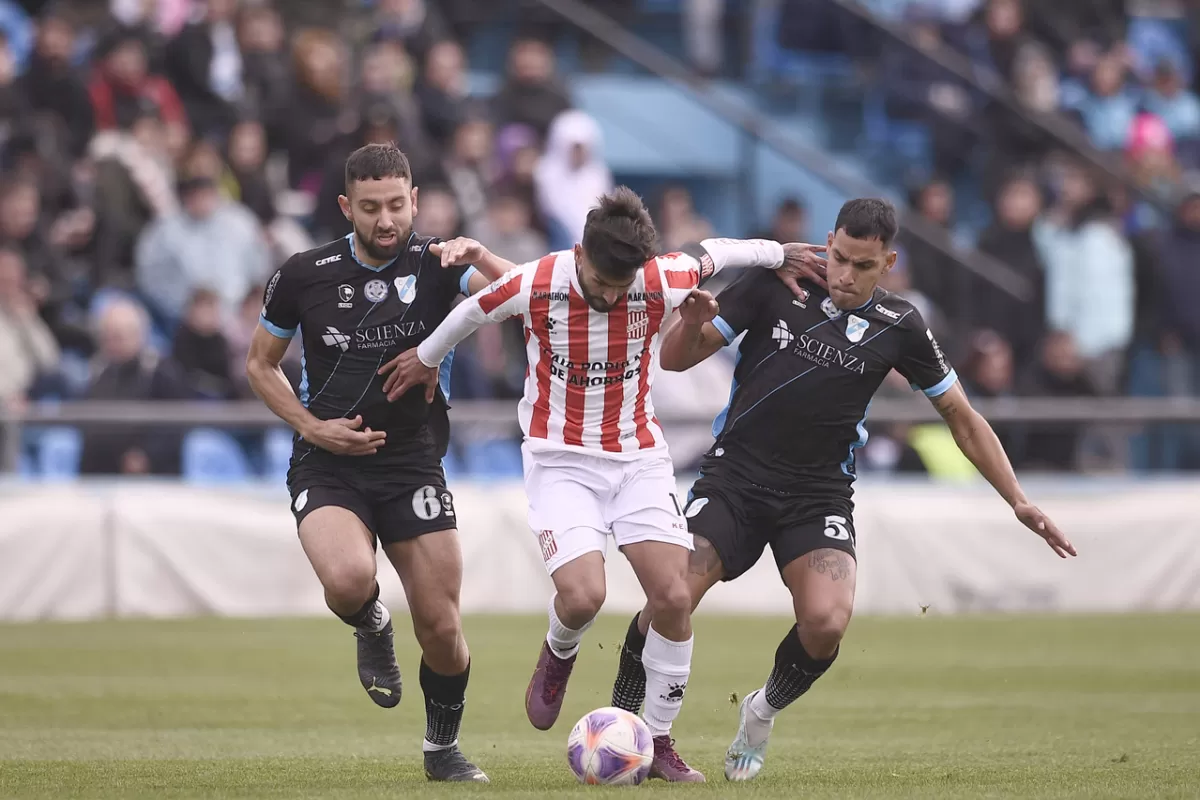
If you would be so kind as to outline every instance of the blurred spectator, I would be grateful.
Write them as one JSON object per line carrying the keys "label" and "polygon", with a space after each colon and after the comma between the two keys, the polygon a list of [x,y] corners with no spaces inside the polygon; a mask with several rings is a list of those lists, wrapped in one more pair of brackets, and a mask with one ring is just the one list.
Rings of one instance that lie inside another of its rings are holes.
{"label": "blurred spectator", "polygon": [[180,325],[176,331],[172,345],[172,357],[179,367],[190,393],[200,398],[218,400],[232,399],[234,392],[229,344],[222,330],[222,314],[221,298],[212,290],[201,288],[192,293]]}
{"label": "blurred spectator", "polygon": [[57,278],[56,269],[58,264],[47,237],[47,226],[42,222],[40,192],[37,184],[25,178],[8,179],[0,188],[0,245],[14,249],[22,253],[29,272],[44,282],[52,282]]}
{"label": "blurred spectator", "polygon": [[286,123],[283,130],[288,158],[288,174],[290,187],[314,194],[318,191],[330,147],[341,138],[353,133],[360,123],[356,116],[346,104],[344,71],[346,66],[345,47],[341,40],[329,30],[307,29],[294,37],[293,62],[296,84],[291,95],[291,101],[285,113]]}
{"label": "blurred spectator", "polygon": [[101,60],[96,67],[88,89],[97,130],[126,129],[149,108],[155,109],[167,125],[187,126],[186,113],[173,87],[163,78],[149,73],[145,46],[142,39],[135,34],[126,32],[117,36],[100,55]]}
{"label": "blurred spectator", "polygon": [[1171,61],[1163,61],[1156,67],[1152,89],[1147,93],[1144,103],[1146,110],[1162,119],[1173,137],[1178,140],[1200,138],[1200,98],[1186,88],[1180,73]]}
{"label": "blurred spectator", "polygon": [[1197,307],[1200,302],[1200,191],[1192,190],[1177,209],[1174,225],[1163,238],[1160,263],[1160,282],[1161,292],[1158,299],[1162,304],[1163,349],[1171,358],[1186,365],[1180,372],[1190,374],[1190,387],[1185,391],[1200,395],[1200,312]]}
{"label": "blurred spectator", "polygon": [[5,148],[14,128],[28,115],[28,104],[17,77],[17,67],[7,42],[0,37],[0,148]]}
{"label": "blurred spectator", "polygon": [[[930,298],[934,305],[945,310],[960,308],[967,302],[971,279],[952,258],[923,240],[905,234],[902,227],[900,242],[907,253],[912,286]],[[940,178],[935,178],[912,193],[911,202],[917,213],[928,222],[950,235],[954,214],[954,192],[948,182]]]}
{"label": "blurred spectator", "polygon": [[491,123],[485,118],[477,116],[465,118],[455,130],[451,145],[442,163],[442,179],[450,188],[456,200],[461,217],[463,234],[478,239],[478,228],[487,214],[487,193],[494,177],[493,146],[494,133]]}
{"label": "blurred spectator", "polygon": [[1138,186],[1156,194],[1165,199],[1171,198],[1180,179],[1180,168],[1174,157],[1174,142],[1170,131],[1162,119],[1151,114],[1139,114],[1131,126],[1126,154]]}
{"label": "blurred spectator", "polygon": [[1044,310],[1043,289],[1045,269],[1033,240],[1033,224],[1042,211],[1042,193],[1030,177],[1019,176],[1011,179],[1003,185],[997,198],[993,222],[980,236],[977,246],[980,251],[992,256],[1014,270],[1034,287],[1034,297],[1028,302],[1018,300],[977,279],[974,324],[996,330],[1011,343],[1018,361],[1025,363],[1031,358],[1044,328]]}
{"label": "blurred spectator", "polygon": [[169,155],[166,128],[154,112],[145,112],[135,120],[128,132],[113,130],[100,132],[90,143],[90,156],[95,165],[94,198],[97,218],[92,282],[98,286],[133,287],[132,269],[134,249],[140,232],[152,220],[174,213],[178,207],[173,164]]}
{"label": "blurred spectator", "polygon": [[1015,69],[1020,51],[1029,40],[1025,28],[1024,11],[1020,0],[989,0],[983,12],[983,43],[982,52],[988,64],[1006,81],[1011,81],[1015,76]]}
{"label": "blurred spectator", "polygon": [[[254,333],[260,326],[260,317],[265,286],[257,285],[250,288],[230,323],[224,329],[229,348],[229,361],[232,370],[234,398],[243,400],[256,398],[247,378],[244,367]],[[292,341],[280,365],[294,390],[298,389],[302,376],[302,354],[301,337],[297,336]]]}
{"label": "blurred spectator", "polygon": [[430,48],[449,34],[449,27],[439,11],[436,3],[431,3],[426,0],[378,0],[374,21],[376,41],[393,41],[402,44],[405,50],[414,55],[419,61],[423,61]]}
{"label": "blurred spectator", "polygon": [[261,123],[254,121],[243,121],[234,126],[228,140],[227,155],[230,173],[236,185],[236,199],[253,212],[265,226],[276,218],[275,200],[266,173],[267,146],[266,133]]}
{"label": "blurred spectator", "polygon": [[710,223],[696,213],[690,192],[684,186],[674,185],[663,190],[655,220],[660,239],[660,252],[677,252],[686,243],[697,242],[715,235]]}
{"label": "blurred spectator", "polygon": [[285,35],[282,21],[277,11],[269,6],[250,6],[244,10],[239,21],[238,36],[242,54],[243,113],[263,122],[271,151],[283,148],[285,144],[283,129],[285,122],[284,116],[292,86],[289,60],[285,48]]}
{"label": "blurred spectator", "polygon": [[10,248],[0,248],[0,366],[0,406],[28,399],[35,389],[38,380],[48,378],[57,368],[60,356],[58,344],[50,330],[38,314],[37,302],[27,276],[24,260],[19,252]]}
{"label": "blurred spectator", "polygon": [[449,239],[460,236],[461,222],[460,212],[453,193],[448,187],[436,184],[421,188],[417,205],[418,210],[413,223],[414,230],[421,235]]}
{"label": "blurred spectator", "polygon": [[889,116],[923,123],[929,128],[933,143],[934,166],[937,171],[955,175],[962,168],[981,131],[978,126],[982,106],[967,84],[956,75],[931,59],[927,53],[938,53],[944,45],[938,19],[921,6],[909,8],[906,17],[913,39],[918,49],[915,53],[906,43],[894,42],[885,46],[882,62],[882,79],[887,96],[886,108]]}
{"label": "blurred spectator", "polygon": [[1046,314],[1049,328],[1072,334],[1085,361],[1090,380],[1105,395],[1115,393],[1121,374],[1125,351],[1132,339],[1134,316],[1134,269],[1132,249],[1115,224],[1106,198],[1099,193],[1093,178],[1081,165],[1068,165],[1061,178],[1056,206],[1038,220],[1033,229],[1034,241],[1046,269]]}
{"label": "blurred spectator", "polygon": [[[356,132],[351,136],[342,138],[327,156],[316,199],[316,208],[313,215],[312,227],[316,239],[323,241],[342,236],[350,232],[351,226],[341,210],[338,199],[345,191],[345,161],[352,151],[368,144],[396,141],[399,137],[397,121],[387,105],[366,108]],[[422,186],[425,176],[414,174],[414,185]]]}
{"label": "blurred spectator", "polygon": [[[124,401],[176,400],[189,398],[189,393],[176,365],[168,359],[162,359],[148,347],[149,321],[144,309],[129,299],[114,299],[98,313],[96,336],[99,350],[85,397],[89,400]],[[125,425],[108,424],[90,429],[85,427],[81,465],[81,474],[179,474],[181,437],[178,432],[134,424]]]}
{"label": "blurred spectator", "polygon": [[421,110],[412,93],[414,79],[412,62],[399,43],[386,41],[370,46],[363,57],[360,70],[359,95],[359,110],[373,109],[372,113],[378,113],[377,109],[382,106],[395,122],[398,136],[397,141],[408,156],[414,176],[422,176],[432,165],[434,155],[424,130]]}
{"label": "blurred spectator", "polygon": [[463,117],[467,96],[466,58],[461,46],[453,40],[444,40],[431,47],[426,57],[423,73],[415,93],[421,107],[426,133],[436,142],[448,141]]}
{"label": "blurred spectator", "polygon": [[208,288],[217,293],[228,316],[233,316],[251,286],[265,280],[271,268],[267,244],[260,225],[251,212],[241,205],[223,201],[217,187],[208,176],[184,179],[179,186],[183,210],[154,221],[140,236],[136,252],[136,274],[138,288],[152,304],[154,313],[171,323],[182,318],[189,297],[197,288]]}
{"label": "blurred spectator", "polygon": [[[1095,396],[1095,390],[1084,373],[1083,362],[1072,336],[1063,330],[1049,333],[1041,344],[1038,360],[1021,381],[1021,393],[1026,396],[1073,398]],[[1060,422],[1055,424],[1034,426],[1025,443],[1023,468],[1068,471],[1075,468],[1082,430],[1078,425]]]}
{"label": "blurred spectator", "polygon": [[494,99],[495,118],[500,125],[515,123],[530,125],[544,138],[557,117],[571,107],[565,87],[555,74],[556,67],[554,53],[548,43],[537,39],[523,38],[515,41],[510,51],[506,81]]}
{"label": "blurred spectator", "polygon": [[988,125],[992,147],[987,157],[984,192],[989,197],[995,197],[1005,176],[1017,170],[1036,169],[1051,147],[1053,141],[1039,122],[1046,116],[1059,111],[1060,89],[1057,67],[1052,53],[1038,42],[1030,41],[1023,45],[1017,53],[1013,68],[1013,91],[1023,113],[1014,113],[1002,103],[991,103],[987,110]]}
{"label": "blurred spectator", "polygon": [[1119,53],[1108,53],[1100,59],[1091,77],[1091,94],[1083,100],[1079,110],[1084,125],[1094,145],[1101,150],[1122,150],[1128,140],[1130,129],[1138,112],[1139,98],[1126,84],[1127,72],[1125,64]]}
{"label": "blurred spectator", "polygon": [[196,136],[215,135],[224,138],[236,120],[238,106],[244,96],[243,61],[234,23],[239,0],[206,0],[202,17],[184,27],[169,45],[166,52],[166,73],[181,98]]}
{"label": "blurred spectator", "polygon": [[[928,296],[914,287],[911,280],[912,272],[907,251],[903,246],[897,246],[897,259],[891,270],[884,275],[880,282],[881,287],[890,292],[896,293],[912,304],[930,329],[942,340],[948,339],[948,324],[943,313]],[[911,389],[906,380],[901,385],[906,397]]]}
{"label": "blurred spectator", "polygon": [[27,9],[23,9],[20,4],[11,0],[1,0],[0,5],[0,36],[4,41],[12,57],[16,75],[24,72],[28,64],[35,36],[34,24],[29,15]]}
{"label": "blurred spectator", "polygon": [[860,471],[889,474],[926,475],[928,472],[917,450],[909,443],[910,425],[893,422],[881,431],[872,431],[867,442],[856,455],[856,466]]}
{"label": "blurred spectator", "polygon": [[613,188],[612,175],[603,159],[601,133],[596,121],[584,112],[573,110],[564,112],[556,118],[550,130],[545,151],[536,168],[535,179],[539,209],[553,230],[550,236],[551,248],[569,247],[582,240],[583,229],[587,214],[601,196]]}
{"label": "blurred spectator", "polygon": [[756,234],[754,238],[770,239],[781,243],[798,242],[808,242],[809,231],[808,214],[807,209],[799,199],[794,197],[787,197],[780,202],[772,219],[770,227]]}
{"label": "blurred spectator", "polygon": [[722,25],[725,9],[725,0],[683,0],[682,17],[687,55],[697,71],[706,76],[715,76],[720,72],[724,58],[723,30]]}
{"label": "blurred spectator", "polygon": [[538,260],[550,250],[544,236],[532,227],[532,209],[522,195],[510,189],[501,189],[493,195],[488,204],[487,216],[477,228],[476,237],[483,245],[496,254],[515,263],[520,264]]}
{"label": "blurred spectator", "polygon": [[[538,200],[535,185],[535,176],[536,168],[541,156],[538,135],[531,127],[524,125],[509,125],[498,131],[494,147],[496,163],[496,181],[524,198],[531,208],[537,209]],[[545,232],[545,224],[536,214],[533,223],[534,227],[540,231]]]}
{"label": "blurred spectator", "polygon": [[75,31],[63,17],[45,16],[39,21],[36,45],[29,68],[22,80],[22,94],[34,111],[50,115],[65,133],[69,154],[76,159],[82,156],[93,131],[93,118],[87,86],[75,71],[72,61],[75,38]]}

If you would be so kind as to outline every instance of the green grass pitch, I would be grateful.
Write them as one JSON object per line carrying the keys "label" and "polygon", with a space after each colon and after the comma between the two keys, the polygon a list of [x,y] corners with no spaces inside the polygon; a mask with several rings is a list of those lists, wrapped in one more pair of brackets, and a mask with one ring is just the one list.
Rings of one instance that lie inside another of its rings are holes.
{"label": "green grass pitch", "polygon": [[523,716],[523,693],[545,625],[538,617],[472,617],[465,623],[474,658],[462,747],[492,776],[491,786],[432,786],[419,767],[424,705],[416,679],[418,653],[399,618],[397,641],[407,686],[399,709],[375,708],[356,681],[352,633],[336,620],[215,620],[0,626],[0,798],[432,798],[468,795],[526,797],[617,791],[756,797],[935,798],[1200,798],[1200,615],[856,619],[834,670],[777,722],[764,773],[754,783],[732,786],[722,778],[722,755],[736,724],[734,697],[760,685],[787,622],[783,619],[699,617],[694,672],[676,734],[681,752],[710,777],[707,786],[667,786],[658,781],[625,791],[577,786],[565,763],[565,738],[578,716],[607,703],[624,618],[605,616],[587,637],[559,724],[548,734],[533,730]]}

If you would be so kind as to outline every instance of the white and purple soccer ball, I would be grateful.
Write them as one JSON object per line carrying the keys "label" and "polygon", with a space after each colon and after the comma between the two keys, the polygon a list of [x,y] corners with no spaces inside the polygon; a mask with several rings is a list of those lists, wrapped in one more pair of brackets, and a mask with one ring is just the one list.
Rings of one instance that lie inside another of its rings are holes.
{"label": "white and purple soccer ball", "polygon": [[569,735],[567,752],[569,766],[580,782],[588,784],[613,785],[638,785],[647,778],[653,758],[653,740],[649,729],[639,717],[627,711],[612,706],[592,711],[579,720]]}

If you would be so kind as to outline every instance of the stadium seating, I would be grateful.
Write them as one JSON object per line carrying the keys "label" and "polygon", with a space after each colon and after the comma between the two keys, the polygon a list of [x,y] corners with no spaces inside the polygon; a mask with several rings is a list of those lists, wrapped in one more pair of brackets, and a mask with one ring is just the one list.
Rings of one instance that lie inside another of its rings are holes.
{"label": "stadium seating", "polygon": [[263,468],[264,478],[273,483],[281,484],[285,482],[292,452],[293,436],[290,429],[282,428],[272,428],[265,433],[263,446],[264,450]]}
{"label": "stadium seating", "polygon": [[30,432],[29,435],[33,442],[33,467],[39,477],[44,480],[69,480],[78,476],[82,451],[82,436],[79,430],[64,426],[56,426]]}
{"label": "stadium seating", "polygon": [[184,481],[196,484],[218,484],[243,482],[252,478],[252,471],[245,455],[236,440],[227,433],[214,429],[201,428],[190,431],[184,438],[182,453],[182,470]]}

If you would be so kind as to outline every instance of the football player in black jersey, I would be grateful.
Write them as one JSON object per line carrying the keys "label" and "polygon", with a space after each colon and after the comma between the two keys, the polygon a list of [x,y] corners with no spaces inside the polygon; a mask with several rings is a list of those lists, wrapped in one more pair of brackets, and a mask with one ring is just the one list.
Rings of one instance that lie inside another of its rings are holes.
{"label": "football player in black jersey", "polygon": [[[486,776],[459,752],[458,742],[470,661],[458,614],[462,567],[453,500],[440,465],[448,440],[448,368],[439,387],[420,387],[394,403],[388,402],[378,369],[392,357],[417,345],[445,319],[456,296],[480,291],[508,266],[468,239],[442,243],[411,231],[419,200],[406,156],[393,145],[367,145],[347,159],[341,209],[354,228],[350,235],[289,259],[267,284],[262,315],[247,358],[247,375],[257,395],[297,433],[287,480],[300,541],[323,587],[328,607],[355,630],[359,678],[371,699],[385,709],[400,701],[401,678],[395,655],[390,614],[378,598],[375,549],[380,544],[402,580],[422,656],[419,681],[425,696],[427,727],[423,748],[426,773],[430,779],[487,782]],[[302,336],[303,373],[298,398],[278,366],[296,332]],[[474,260],[475,266],[442,267]]]}
{"label": "football player in black jersey", "polygon": [[[833,664],[852,612],[856,572],[852,494],[855,449],[866,443],[864,419],[871,398],[893,368],[929,397],[946,422],[961,450],[1011,507],[1019,521],[1043,539],[1062,558],[1076,551],[1054,523],[1025,497],[1004,450],[987,422],[972,407],[930,330],[910,302],[877,287],[897,256],[890,246],[898,232],[895,209],[883,199],[857,199],[844,204],[827,244],[827,291],[814,284],[785,286],[756,270],[747,271],[716,298],[693,297],[664,333],[660,364],[667,370],[687,370],[743,334],[729,404],[714,423],[715,442],[705,457],[685,510],[695,544],[688,575],[694,604],[718,581],[735,579],[755,564],[768,544],[793,598],[796,621],[779,646],[766,684],[746,697],[741,706],[738,733],[726,756],[725,773],[729,780],[748,781],[760,772],[774,716],[806,691]],[[632,620],[621,652],[612,705],[637,712],[645,693],[640,654],[647,623],[645,610]]]}

